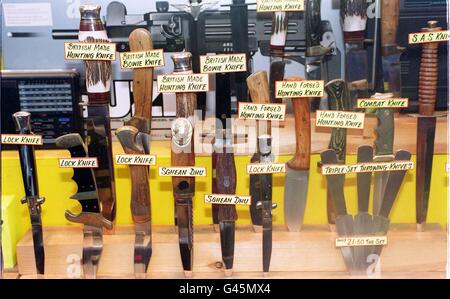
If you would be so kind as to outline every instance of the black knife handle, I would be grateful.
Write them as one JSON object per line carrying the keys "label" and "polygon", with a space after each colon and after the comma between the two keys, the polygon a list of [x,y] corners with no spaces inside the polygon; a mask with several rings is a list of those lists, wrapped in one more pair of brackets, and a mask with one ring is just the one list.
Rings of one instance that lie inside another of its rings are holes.
{"label": "black knife handle", "polygon": [[322,36],[321,13],[321,0],[307,0],[306,7],[305,21],[306,27],[306,44],[307,48],[317,47],[321,45],[320,44]]}
{"label": "black knife handle", "polygon": [[[372,172],[368,172],[366,173],[357,173],[357,182],[358,204],[358,211],[367,213],[368,212],[370,193]],[[361,146],[358,148],[357,159],[357,163],[368,163],[373,162],[373,148],[370,146]]]}
{"label": "black knife handle", "polygon": [[[347,215],[347,211],[346,206],[344,191],[345,175],[343,174],[338,174],[334,175],[326,175],[327,183],[327,187],[330,191],[332,195],[337,216],[342,215]],[[321,159],[323,167],[328,164],[334,165],[338,163],[338,159],[335,151],[331,149],[321,152]]]}
{"label": "black knife handle", "polygon": [[[19,145],[19,151],[20,161],[25,192],[26,197],[35,197],[39,194],[37,178],[36,162],[35,161],[34,147],[30,145]],[[19,134],[32,134],[31,127],[31,114],[23,111],[19,111],[12,115],[16,129]]]}

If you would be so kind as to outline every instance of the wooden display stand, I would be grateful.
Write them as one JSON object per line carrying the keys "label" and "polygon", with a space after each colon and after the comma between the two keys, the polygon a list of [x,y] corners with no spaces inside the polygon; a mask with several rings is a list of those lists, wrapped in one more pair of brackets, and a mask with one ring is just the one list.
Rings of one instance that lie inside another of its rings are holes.
{"label": "wooden display stand", "polygon": [[[336,235],[325,226],[307,226],[299,233],[289,233],[284,226],[275,226],[273,234],[273,245],[270,278],[352,278],[346,270],[340,250],[334,246]],[[416,232],[414,225],[391,225],[388,237],[388,244],[383,250],[381,257],[381,274],[377,277],[388,278],[444,278],[447,258],[447,233],[437,225],[428,225],[426,232]],[[45,227],[44,237],[46,260],[46,271],[45,278],[76,278],[80,271],[79,260],[82,254],[83,235],[81,227]],[[133,278],[133,256],[134,236],[132,226],[118,226],[115,235],[105,235],[103,252],[98,272],[98,278]],[[178,244],[178,236],[174,227],[162,226],[153,228],[153,253],[148,271],[147,278],[184,278]],[[196,226],[194,236],[194,278],[224,278],[221,260],[220,238],[212,226]],[[232,278],[262,278],[262,234],[253,232],[250,226],[237,226],[234,269]],[[22,278],[34,278],[35,266],[31,234],[29,231],[17,246],[18,271]]]}

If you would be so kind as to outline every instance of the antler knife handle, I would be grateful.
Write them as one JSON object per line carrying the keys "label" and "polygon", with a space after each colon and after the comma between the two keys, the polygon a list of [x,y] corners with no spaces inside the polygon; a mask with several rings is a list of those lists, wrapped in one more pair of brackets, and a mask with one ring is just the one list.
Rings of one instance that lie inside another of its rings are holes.
{"label": "antler knife handle", "polygon": [[[129,123],[137,128],[142,132],[149,133],[150,130],[152,110],[153,90],[153,68],[139,68],[134,69],[133,82],[133,95],[135,110],[135,114],[133,119],[134,123]],[[130,34],[129,39],[130,50],[134,52],[141,51],[148,51],[153,49],[153,44],[151,34],[148,30],[141,28],[136,29]]]}
{"label": "antler knife handle", "polygon": [[[419,75],[419,114],[429,116],[433,115],[435,108],[438,74],[438,53],[439,43],[424,43],[422,46],[422,52]],[[442,28],[437,26],[437,21],[428,21],[427,27],[420,30],[423,32],[433,32],[442,30]]]}
{"label": "antler knife handle", "polygon": [[[383,53],[385,56],[389,54],[390,51],[394,52],[397,52],[397,31],[399,20],[399,15],[400,11],[399,4],[400,0],[379,0],[382,1],[381,34],[382,39]],[[385,51],[389,51],[388,53]]]}
{"label": "antler knife handle", "polygon": [[[25,194],[28,197],[34,196],[38,196],[39,192],[38,190],[37,175],[35,158],[34,151],[34,147],[30,145],[19,145],[19,154],[20,158],[23,182],[24,182]],[[30,113],[22,111],[18,111],[12,115],[16,129],[19,134],[32,134],[31,127],[31,117]]]}
{"label": "antler knife handle", "polygon": [[367,20],[367,0],[341,0],[341,17],[343,25],[344,36],[344,40],[348,42],[353,40],[358,41],[364,40],[365,33]]}
{"label": "antler knife handle", "polygon": [[321,12],[321,0],[307,0],[306,7],[305,21],[306,25],[306,42],[307,50],[316,47],[320,46],[322,35]]}
{"label": "antler knife handle", "polygon": [[[331,81],[325,86],[325,91],[327,92],[329,99],[329,104],[330,110],[344,111],[349,109],[349,105],[350,99],[345,81],[340,79],[335,80]],[[341,163],[345,161],[346,139],[346,128],[333,128],[332,132],[331,137],[329,148],[334,150],[338,154],[338,159]]]}
{"label": "antler knife handle", "polygon": [[[295,155],[293,159],[287,162],[290,168],[298,170],[308,170],[310,167],[311,139],[310,109],[310,102],[308,98],[293,98],[292,101],[295,124],[296,146],[296,150]],[[286,80],[291,81],[300,81],[304,79],[300,77],[291,77]]]}
{"label": "antler knife handle", "polygon": [[[150,186],[149,185],[149,169],[147,166],[139,165],[129,165],[132,185],[131,204],[130,202],[133,219],[135,223],[143,223],[151,220]],[[142,140],[138,129],[132,126],[124,126],[116,130],[116,134],[126,154],[139,155],[145,154]]]}

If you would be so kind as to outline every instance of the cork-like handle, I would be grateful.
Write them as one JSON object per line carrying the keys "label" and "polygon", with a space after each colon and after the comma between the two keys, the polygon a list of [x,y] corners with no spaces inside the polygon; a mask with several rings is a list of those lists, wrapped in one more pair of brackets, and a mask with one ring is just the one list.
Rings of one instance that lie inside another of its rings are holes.
{"label": "cork-like handle", "polygon": [[[146,120],[150,120],[151,118],[152,105],[153,89],[153,68],[140,68],[134,69],[133,82],[133,95],[135,110],[135,117],[141,117]],[[153,43],[151,34],[148,30],[141,28],[136,29],[130,34],[129,39],[130,50],[134,52],[139,51],[148,51],[153,49]],[[147,134],[150,131],[146,131]]]}
{"label": "cork-like handle", "polygon": [[[310,102],[308,98],[293,98],[292,100],[295,123],[296,146],[296,150],[295,155],[293,159],[287,162],[290,168],[298,170],[306,170],[310,168],[311,137],[310,110]],[[299,81],[304,79],[299,77],[290,77],[286,80],[291,81]]]}
{"label": "cork-like handle", "polygon": [[[438,74],[438,53],[439,43],[426,43],[422,45],[422,52],[419,75],[419,115],[433,115],[435,108]],[[429,21],[427,28],[422,28],[421,32],[433,32],[442,30],[442,28],[437,26],[437,21]]]}
{"label": "cork-like handle", "polygon": [[397,43],[397,31],[399,20],[399,10],[400,12],[399,4],[400,0],[382,0],[382,15],[381,19],[382,23],[382,27],[381,31],[382,35],[382,47],[396,47]]}

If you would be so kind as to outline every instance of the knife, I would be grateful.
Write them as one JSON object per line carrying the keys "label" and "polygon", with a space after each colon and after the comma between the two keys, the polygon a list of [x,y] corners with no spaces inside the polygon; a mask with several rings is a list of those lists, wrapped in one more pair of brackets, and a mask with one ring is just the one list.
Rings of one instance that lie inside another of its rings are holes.
{"label": "knife", "polygon": [[284,48],[286,43],[288,26],[288,12],[274,12],[272,19],[272,29],[270,41],[270,76],[269,78],[270,102],[275,103],[280,103],[282,100],[275,98],[275,81],[281,81],[284,79],[285,67],[286,62],[285,62],[283,57],[284,53]]}
{"label": "knife", "polygon": [[[376,115],[378,122],[376,129],[376,139],[374,143],[375,152],[374,161],[377,162],[389,162],[394,160],[394,152],[393,148],[394,140],[394,131],[395,127],[394,118],[394,112],[392,108],[377,108]],[[373,214],[378,214],[380,209],[386,186],[387,181],[389,176],[389,172],[376,172],[374,176],[374,185],[373,208]],[[393,93],[387,93],[383,94],[377,93],[371,97],[377,99],[393,98]]]}
{"label": "knife", "polygon": [[[355,215],[354,220],[354,234],[357,236],[369,236],[372,232],[372,215],[368,214],[370,194],[372,173],[368,172],[366,173],[357,173],[357,183],[358,205],[358,214]],[[356,270],[360,272],[365,272],[367,268],[367,253],[369,252],[370,248],[363,246],[354,248],[354,258]],[[358,148],[357,159],[357,163],[369,163],[373,162],[373,148],[370,146],[361,146]]]}
{"label": "knife", "polygon": [[[310,167],[311,139],[310,108],[310,103],[308,98],[293,98],[292,101],[295,124],[295,129],[296,149],[294,157],[286,164],[285,190],[284,205],[285,221],[289,231],[296,232],[300,231],[303,222],[308,192],[308,186]],[[299,81],[304,79],[299,77],[289,77],[287,81]]]}
{"label": "knife", "polygon": [[345,78],[349,85],[351,101],[350,106],[351,110],[354,110],[356,106],[356,99],[363,94],[367,94],[368,63],[367,52],[364,46],[365,34],[367,19],[367,0],[341,0],[341,17],[343,25],[344,37],[346,53],[346,74]]}
{"label": "knife", "polygon": [[[83,231],[84,241],[82,261],[85,278],[96,278],[97,271],[103,247],[103,228],[112,229],[112,223],[101,215],[100,203],[96,185],[94,173],[92,168],[73,168],[74,173],[72,179],[77,185],[77,192],[70,198],[76,200],[81,204],[81,213],[75,214],[69,210],[66,210],[65,215],[66,219],[71,222],[84,224]],[[74,133],[58,137],[55,142],[58,147],[68,149],[72,158],[83,158],[88,157],[87,149],[81,137],[78,133]]]}
{"label": "knife", "polygon": [[[41,216],[41,205],[44,203],[45,199],[39,196],[38,181],[35,157],[34,151],[34,147],[30,145],[19,145],[19,154],[22,173],[22,177],[25,191],[25,197],[21,199],[21,204],[27,204],[32,228],[32,234],[36,266],[37,274],[44,274],[45,262],[45,258],[43,236]],[[19,134],[32,134],[30,121],[31,117],[30,113],[22,111],[20,111],[13,114],[12,116],[16,129]]]}
{"label": "knife", "polygon": [[[254,180],[249,183],[256,183],[258,187],[256,190],[251,184],[252,204],[256,210],[260,212],[258,221],[262,224],[263,240],[263,272],[265,276],[269,272],[272,250],[272,211],[277,205],[272,203],[272,174],[253,175]],[[264,163],[270,163],[274,161],[274,157],[272,153],[271,121],[257,121],[258,133],[258,146],[259,162]],[[269,87],[267,75],[266,71],[260,71],[250,75],[247,79],[247,84],[253,101],[257,103],[269,103]],[[256,217],[254,212],[253,217]],[[255,195],[256,199],[252,196]]]}
{"label": "knife", "polygon": [[[327,187],[333,195],[333,199],[336,210],[336,228],[337,234],[341,237],[352,237],[354,233],[353,228],[354,223],[352,215],[348,215],[345,200],[344,192],[345,174],[339,174],[335,175],[326,175]],[[352,247],[341,247],[341,252],[346,266],[349,271],[353,271],[355,265]],[[335,151],[331,149],[321,152],[321,160],[324,165],[330,164],[333,165],[338,164],[339,160]]]}
{"label": "knife", "polygon": [[[424,231],[428,209],[434,149],[434,144],[436,124],[436,117],[434,113],[436,98],[436,89],[438,77],[438,59],[439,43],[426,43],[422,45],[422,52],[419,76],[419,114],[417,128],[417,147],[416,194],[416,221],[418,231]],[[422,32],[430,32],[443,30],[437,26],[437,21],[429,21],[426,28],[422,28]]]}
{"label": "knife", "polygon": [[[306,37],[306,78],[309,80],[320,80],[322,77],[322,62],[325,55],[331,51],[331,48],[326,48],[321,45],[321,41],[323,34],[322,30],[321,9],[321,0],[307,0],[306,3],[305,17]],[[316,111],[320,105],[320,99],[318,100],[312,99],[311,107],[312,111]]]}
{"label": "knife", "polygon": [[[89,156],[98,158],[99,167],[93,170],[96,178],[97,188],[101,204],[101,210],[104,217],[114,224],[116,212],[116,199],[114,186],[114,172],[112,156],[112,148],[109,106],[110,102],[110,93],[112,70],[110,61],[85,61],[86,85],[89,101],[87,105],[87,112],[88,116],[86,121],[87,131],[87,143]],[[100,5],[80,5],[80,11],[81,15],[79,35],[80,42],[109,42],[107,34],[100,17]]]}
{"label": "knife", "polygon": [[[175,211],[179,236],[180,251],[184,272],[186,277],[192,277],[193,255],[193,214],[192,199],[195,193],[195,177],[172,177],[172,183],[175,202]],[[196,105],[196,93],[176,93],[176,119],[172,125],[172,141],[171,162],[172,166],[195,166],[195,158],[193,137],[194,125],[194,116]],[[192,74],[192,56],[190,52],[173,53],[172,58],[174,65],[174,74]]]}
{"label": "knife", "polygon": [[[150,154],[150,139],[152,108],[153,68],[140,68],[134,70],[133,85],[134,114],[127,126],[122,127],[117,130],[116,134],[126,154]],[[151,210],[149,176],[149,167],[144,165],[129,165],[132,185],[131,204],[131,210],[135,228],[134,263],[134,268],[136,277],[145,278],[145,277],[152,253],[151,222]],[[153,49],[153,44],[151,35],[149,31],[142,28],[133,30],[129,37],[130,51],[148,51]]]}
{"label": "knife", "polygon": [[[335,79],[326,84],[325,89],[328,96],[328,105],[330,110],[341,111],[345,111],[350,110],[350,105],[351,101],[345,81],[341,79]],[[338,163],[345,164],[347,131],[345,128],[332,128],[331,137],[328,148],[333,150],[336,152],[338,159]],[[331,191],[327,188],[327,217],[331,232],[335,230],[334,229],[336,214],[334,204],[333,195]]]}

